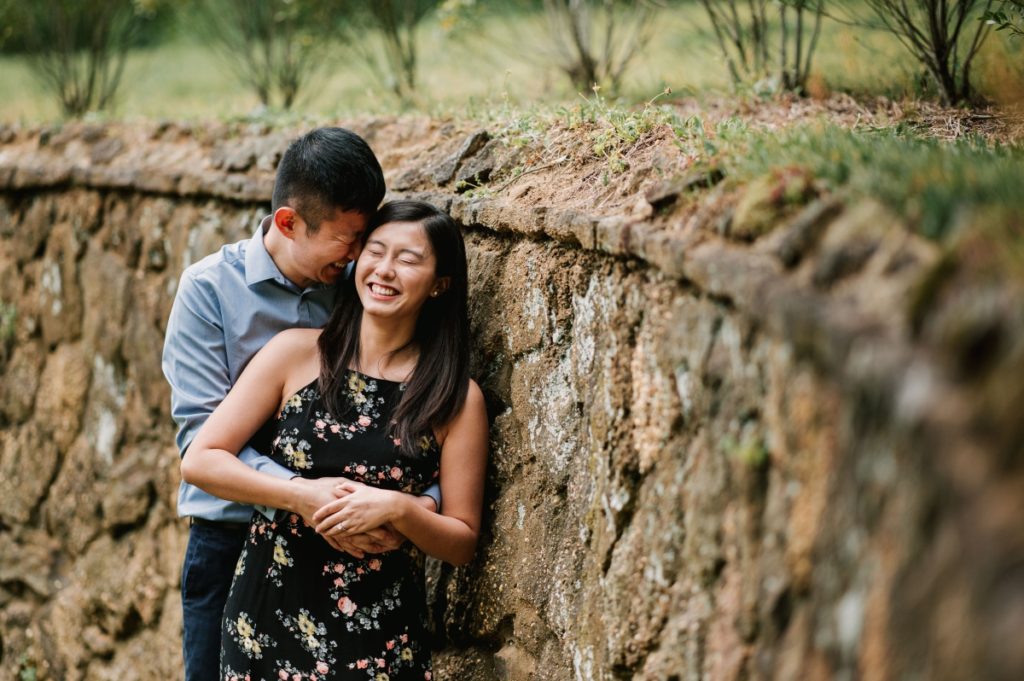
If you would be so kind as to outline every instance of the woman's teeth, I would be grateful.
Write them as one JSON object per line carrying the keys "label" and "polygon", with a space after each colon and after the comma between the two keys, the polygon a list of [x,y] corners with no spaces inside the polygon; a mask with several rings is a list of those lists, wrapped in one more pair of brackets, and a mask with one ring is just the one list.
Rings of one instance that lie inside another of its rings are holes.
{"label": "woman's teeth", "polygon": [[392,296],[398,294],[397,290],[389,287],[373,283],[374,284],[370,284],[371,291],[377,295]]}

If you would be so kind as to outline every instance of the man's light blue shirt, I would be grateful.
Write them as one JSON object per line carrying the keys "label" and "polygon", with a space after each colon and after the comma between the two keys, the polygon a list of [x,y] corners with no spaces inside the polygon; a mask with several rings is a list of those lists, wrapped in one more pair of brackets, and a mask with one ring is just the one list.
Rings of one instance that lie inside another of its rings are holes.
{"label": "man's light blue shirt", "polygon": [[[252,238],[228,245],[187,268],[181,277],[168,322],[162,359],[163,372],[171,386],[172,415],[178,426],[176,444],[182,456],[210,414],[224,398],[251,358],[277,333],[290,328],[320,328],[326,323],[334,302],[334,287],[317,284],[304,289],[297,286],[282,274],[267,251],[263,239],[270,217],[264,219]],[[220,499],[182,481],[179,488],[177,512],[179,516],[192,516],[214,521],[249,522],[253,507]],[[240,459],[255,469],[287,480],[297,474],[248,446],[239,453]]]}

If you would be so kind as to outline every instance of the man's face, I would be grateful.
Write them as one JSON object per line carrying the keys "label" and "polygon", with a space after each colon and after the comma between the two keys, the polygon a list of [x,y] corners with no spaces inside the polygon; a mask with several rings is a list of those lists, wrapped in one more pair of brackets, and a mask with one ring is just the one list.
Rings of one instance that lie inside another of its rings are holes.
{"label": "man's face", "polygon": [[295,283],[307,286],[314,282],[333,284],[342,276],[348,263],[356,259],[360,252],[361,237],[367,222],[367,216],[361,212],[338,210],[327,219],[323,220],[315,233],[310,234],[304,221],[296,213],[294,236],[292,240],[292,258],[297,276],[303,280]]}

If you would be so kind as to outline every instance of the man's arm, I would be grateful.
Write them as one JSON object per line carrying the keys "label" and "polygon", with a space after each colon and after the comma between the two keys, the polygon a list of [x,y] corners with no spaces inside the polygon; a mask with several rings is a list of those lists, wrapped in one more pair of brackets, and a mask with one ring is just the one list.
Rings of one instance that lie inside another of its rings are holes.
{"label": "man's arm", "polygon": [[[181,457],[219,402],[223,400],[231,386],[227,358],[227,342],[219,300],[209,284],[195,280],[187,270],[181,277],[167,326],[162,359],[162,369],[171,389],[172,415],[179,428],[176,441]],[[252,468],[281,479],[291,479],[295,473],[247,445],[239,453],[239,458]],[[260,508],[266,515],[273,516],[273,510]]]}

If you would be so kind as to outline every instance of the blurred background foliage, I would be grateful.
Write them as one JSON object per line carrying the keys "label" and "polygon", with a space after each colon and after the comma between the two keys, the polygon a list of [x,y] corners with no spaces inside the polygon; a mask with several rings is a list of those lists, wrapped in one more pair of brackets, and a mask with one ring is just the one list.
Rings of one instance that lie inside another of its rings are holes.
{"label": "blurred background foliage", "polygon": [[102,111],[114,116],[183,117],[235,116],[268,110],[290,110],[317,115],[342,115],[358,112],[466,112],[500,103],[567,102],[600,86],[602,94],[626,105],[644,102],[669,86],[678,95],[713,95],[737,91],[763,97],[784,91],[821,98],[838,91],[864,97],[924,98],[954,104],[1009,103],[1024,100],[1024,47],[1021,0],[917,0],[906,17],[895,0],[273,0],[0,0],[0,120],[31,121]]}

